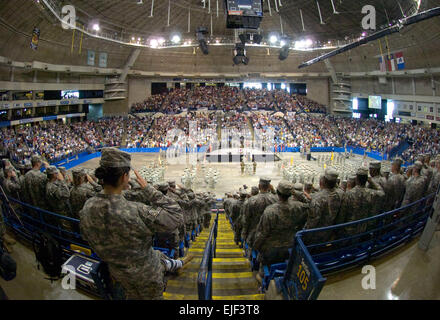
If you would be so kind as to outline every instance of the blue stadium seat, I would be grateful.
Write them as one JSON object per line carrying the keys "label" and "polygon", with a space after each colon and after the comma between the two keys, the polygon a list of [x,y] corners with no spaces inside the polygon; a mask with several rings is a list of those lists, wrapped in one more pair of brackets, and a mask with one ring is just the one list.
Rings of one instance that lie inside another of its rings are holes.
{"label": "blue stadium seat", "polygon": [[268,266],[263,266],[264,274],[264,276],[262,286],[263,294],[268,288],[269,284],[271,280],[277,277],[282,277],[284,274],[287,267],[287,263],[283,263],[275,264]]}
{"label": "blue stadium seat", "polygon": [[185,253],[185,245],[184,241],[180,241],[179,246],[179,257],[184,257]]}

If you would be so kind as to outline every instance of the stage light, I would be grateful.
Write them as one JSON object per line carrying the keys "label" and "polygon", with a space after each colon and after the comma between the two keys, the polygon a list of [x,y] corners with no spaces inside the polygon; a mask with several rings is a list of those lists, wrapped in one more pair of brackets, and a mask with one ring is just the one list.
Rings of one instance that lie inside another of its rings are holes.
{"label": "stage light", "polygon": [[93,23],[92,29],[95,31],[100,31],[100,27],[99,24],[95,23],[94,25]]}
{"label": "stage light", "polygon": [[157,48],[158,44],[158,40],[156,39],[151,39],[150,42],[150,46],[153,48]]}
{"label": "stage light", "polygon": [[209,53],[209,49],[205,36],[208,33],[207,28],[203,27],[198,27],[196,30],[196,36],[199,43],[200,48],[203,53],[203,54],[208,55]]}
{"label": "stage light", "polygon": [[271,44],[275,44],[278,40],[278,37],[275,35],[271,35],[269,39],[269,40]]}
{"label": "stage light", "polygon": [[157,40],[159,45],[163,45],[165,43],[165,39],[164,38],[160,38]]}
{"label": "stage light", "polygon": [[242,63],[246,65],[248,65],[249,61],[249,59],[246,55],[246,52],[245,45],[241,43],[236,43],[235,49],[234,52],[234,56],[233,61],[235,65]]}
{"label": "stage light", "polygon": [[288,58],[290,47],[291,39],[285,36],[280,41],[281,48],[279,56],[279,60],[284,60]]}
{"label": "stage light", "polygon": [[176,34],[174,35],[173,35],[171,39],[172,43],[176,44],[180,43],[181,39],[180,35]]}

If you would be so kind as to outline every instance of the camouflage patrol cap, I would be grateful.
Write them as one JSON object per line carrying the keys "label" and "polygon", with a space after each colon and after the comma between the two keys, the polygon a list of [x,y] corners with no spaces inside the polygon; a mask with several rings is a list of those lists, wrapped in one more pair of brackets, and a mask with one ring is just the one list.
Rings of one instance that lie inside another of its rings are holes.
{"label": "camouflage patrol cap", "polygon": [[372,169],[381,169],[381,162],[377,161],[372,161],[371,163],[370,161],[369,168]]}
{"label": "camouflage patrol cap", "polygon": [[82,168],[75,168],[72,170],[72,174],[73,178],[79,178],[86,175],[86,173],[84,169]]}
{"label": "camouflage patrol cap", "polygon": [[158,184],[158,190],[164,192],[168,190],[169,188],[169,184],[165,182],[162,182]]}
{"label": "camouflage patrol cap", "polygon": [[256,195],[260,192],[259,191],[258,187],[254,186],[251,188],[251,195]]}
{"label": "camouflage patrol cap", "polygon": [[369,173],[367,168],[363,167],[361,167],[356,171],[356,175],[359,176],[368,176]]}
{"label": "camouflage patrol cap", "polygon": [[356,179],[356,175],[351,175],[350,177],[349,175],[347,182],[350,183],[355,183]]}
{"label": "camouflage patrol cap", "polygon": [[293,189],[293,184],[285,180],[281,180],[278,185],[277,190],[281,195],[288,196],[292,195]]}
{"label": "camouflage patrol cap", "polygon": [[309,182],[307,183],[305,183],[304,186],[305,189],[309,189],[313,187],[313,184]]}
{"label": "camouflage patrol cap", "polygon": [[121,150],[112,147],[110,148],[103,148],[101,157],[100,164],[101,167],[112,168],[116,168],[131,167],[131,156],[129,153],[121,151]]}
{"label": "camouflage patrol cap", "polygon": [[67,171],[65,167],[58,167],[58,169],[61,173],[65,174]]}
{"label": "camouflage patrol cap", "polygon": [[47,175],[51,175],[58,174],[59,173],[58,169],[54,166],[50,166],[46,169],[46,173]]}
{"label": "camouflage patrol cap", "polygon": [[38,155],[32,155],[31,160],[32,163],[42,162],[42,160],[40,156]]}
{"label": "camouflage patrol cap", "polygon": [[415,169],[421,170],[423,167],[423,163],[419,161],[416,161],[414,164],[414,168],[417,168]]}
{"label": "camouflage patrol cap", "polygon": [[244,190],[240,190],[239,192],[239,196],[241,197],[245,197],[249,194]]}
{"label": "camouflage patrol cap", "polygon": [[423,155],[418,155],[416,159],[418,160],[416,161],[419,161],[423,163],[425,158],[425,156]]}
{"label": "camouflage patrol cap", "polygon": [[303,191],[304,186],[302,186],[304,185],[300,183],[296,183],[293,185],[293,189],[297,191]]}
{"label": "camouflage patrol cap", "polygon": [[384,173],[390,173],[390,169],[387,165],[386,167],[381,168],[381,172]]}
{"label": "camouflage patrol cap", "polygon": [[168,181],[169,188],[170,187],[176,187],[176,182],[173,180],[172,180]]}
{"label": "camouflage patrol cap", "polygon": [[25,161],[24,165],[24,169],[32,169],[32,165],[31,162],[27,161]]}
{"label": "camouflage patrol cap", "polygon": [[333,169],[326,169],[324,175],[325,178],[330,181],[337,181],[338,177],[338,172]]}
{"label": "camouflage patrol cap", "polygon": [[271,178],[265,177],[261,177],[259,183],[262,185],[269,185],[271,182]]}

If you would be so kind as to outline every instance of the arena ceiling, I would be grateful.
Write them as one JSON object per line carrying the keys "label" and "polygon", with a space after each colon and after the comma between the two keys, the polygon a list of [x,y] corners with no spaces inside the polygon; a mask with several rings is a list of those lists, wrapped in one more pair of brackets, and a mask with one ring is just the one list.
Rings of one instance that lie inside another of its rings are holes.
{"label": "arena ceiling", "polygon": [[[223,0],[218,0],[219,8],[217,17],[217,0],[206,0],[205,8],[201,0],[154,0],[153,14],[150,18],[152,0],[142,0],[142,4],[137,4],[138,0],[46,0],[60,7],[72,4],[76,9],[78,26],[90,28],[97,22],[101,28],[96,34],[106,33],[116,39],[142,38],[146,42],[152,37],[163,37],[169,39],[173,33],[180,33],[183,39],[195,39],[195,29],[199,26],[206,26],[210,32],[212,19],[212,38],[234,38],[234,30],[227,29]],[[40,0],[0,0],[0,55],[20,61],[42,61],[57,64],[85,65],[87,49],[109,52],[109,68],[120,68],[124,66],[133,48],[124,44],[100,39],[86,35],[82,38],[79,32],[73,35],[71,30],[63,30],[61,24]],[[440,6],[440,0],[421,0],[419,6],[419,0],[332,0],[338,15],[334,13],[331,0],[278,0],[278,9],[275,5],[275,0],[271,0],[270,12],[268,2],[264,0],[264,17],[260,31],[266,37],[272,33],[286,34],[294,40],[308,38],[325,43],[329,41],[352,41],[361,35],[362,7],[367,4],[374,5],[377,11],[377,28],[384,27],[405,15]],[[172,48],[164,50],[143,49],[135,65],[138,70],[168,70],[172,72],[178,67],[179,72],[203,70],[207,72],[228,73],[240,68],[232,65],[232,47],[220,47],[211,50],[209,56],[203,56],[197,48]],[[440,26],[440,16],[413,26],[389,38],[391,50],[405,50],[408,68],[419,68],[440,66],[438,51]],[[242,69],[251,72],[294,72],[300,63],[320,55],[323,51],[309,52],[292,51],[287,61],[279,62],[277,49],[271,50],[270,54],[264,50],[256,48],[248,50],[251,57],[251,63]],[[332,60],[337,70],[346,69],[353,72],[375,70],[377,66],[378,45],[374,42]],[[29,50],[29,44],[34,26],[41,30],[39,51]],[[328,72],[323,63],[309,68],[306,72]],[[324,24],[320,24],[318,2]],[[300,12],[304,16],[304,32]],[[190,24],[188,33],[188,17],[190,13]]]}

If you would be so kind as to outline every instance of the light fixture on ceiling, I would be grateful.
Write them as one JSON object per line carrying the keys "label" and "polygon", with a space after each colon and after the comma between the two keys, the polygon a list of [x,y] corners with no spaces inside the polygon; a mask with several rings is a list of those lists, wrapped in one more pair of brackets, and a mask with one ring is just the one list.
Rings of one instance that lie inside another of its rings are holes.
{"label": "light fixture on ceiling", "polygon": [[234,52],[234,56],[233,61],[235,65],[242,63],[247,66],[249,62],[249,58],[246,56],[246,52],[245,45],[241,43],[236,43],[235,49]]}
{"label": "light fixture on ceiling", "polygon": [[272,34],[271,36],[270,34],[269,40],[271,44],[275,44],[278,40],[278,36],[274,34]]}
{"label": "light fixture on ceiling", "polygon": [[171,37],[171,39],[172,43],[177,44],[181,42],[181,36],[178,34],[173,34]]}
{"label": "light fixture on ceiling", "polygon": [[203,53],[203,54],[208,55],[209,53],[209,48],[205,37],[208,33],[207,28],[201,26],[196,29],[196,36],[199,43],[200,48]]}
{"label": "light fixture on ceiling", "polygon": [[94,23],[92,27],[93,30],[96,31],[100,31],[100,27],[98,23]]}

